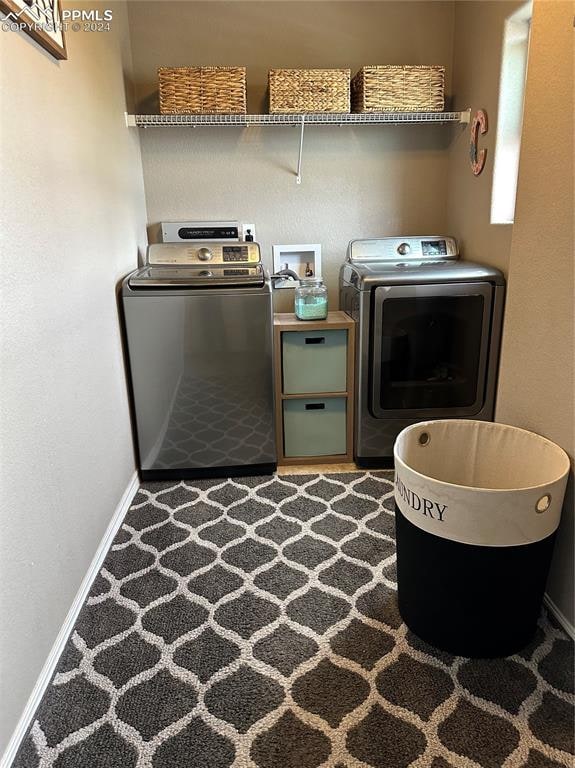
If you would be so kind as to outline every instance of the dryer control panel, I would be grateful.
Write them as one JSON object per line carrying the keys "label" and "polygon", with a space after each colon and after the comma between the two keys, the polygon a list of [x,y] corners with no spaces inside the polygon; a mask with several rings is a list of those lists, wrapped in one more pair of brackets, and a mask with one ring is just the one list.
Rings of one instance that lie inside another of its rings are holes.
{"label": "dryer control panel", "polygon": [[414,261],[420,262],[430,260],[451,260],[458,259],[459,253],[456,241],[453,237],[445,236],[407,236],[370,239],[354,240],[349,243],[347,255],[348,261],[355,262],[383,261],[388,262],[402,263]]}

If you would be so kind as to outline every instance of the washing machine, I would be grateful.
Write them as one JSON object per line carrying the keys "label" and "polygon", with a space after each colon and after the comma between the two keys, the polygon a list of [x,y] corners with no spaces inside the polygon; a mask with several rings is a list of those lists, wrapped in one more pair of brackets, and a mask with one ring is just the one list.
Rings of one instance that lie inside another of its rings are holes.
{"label": "washing machine", "polygon": [[356,322],[356,335],[354,457],[359,466],[392,466],[394,439],[404,427],[419,421],[437,418],[469,418],[493,421],[506,280],[498,269],[460,259],[456,239],[446,236],[411,236],[352,240],[348,246],[347,257],[340,271],[340,305]]}
{"label": "washing machine", "polygon": [[274,420],[272,341],[273,312],[270,279],[262,264],[259,244],[251,242],[208,241],[188,243],[174,242],[149,245],[146,265],[128,275],[122,283],[122,303],[130,374],[132,402],[140,473],[143,480],[155,480],[273,473],[276,467]]}

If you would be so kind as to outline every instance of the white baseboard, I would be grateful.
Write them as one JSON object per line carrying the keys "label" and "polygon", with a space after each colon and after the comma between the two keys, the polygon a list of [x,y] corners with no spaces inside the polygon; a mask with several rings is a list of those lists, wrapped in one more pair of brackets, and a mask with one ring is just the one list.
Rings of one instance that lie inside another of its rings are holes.
{"label": "white baseboard", "polygon": [[544,604],[554,616],[558,622],[569,636],[575,641],[575,627],[565,616],[549,596],[546,592],[544,599]]}
{"label": "white baseboard", "polygon": [[74,626],[81,608],[86,600],[93,581],[99,572],[108,550],[139,487],[139,479],[135,471],[115,511],[73,602],[29,698],[23,713],[0,761],[0,768],[10,768],[20,746],[29,731],[34,714],[54,673],[58,661]]}

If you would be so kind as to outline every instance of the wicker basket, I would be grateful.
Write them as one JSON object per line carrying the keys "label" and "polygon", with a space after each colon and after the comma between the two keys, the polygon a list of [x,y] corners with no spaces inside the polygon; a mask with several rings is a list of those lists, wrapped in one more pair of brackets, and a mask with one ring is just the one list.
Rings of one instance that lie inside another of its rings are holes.
{"label": "wicker basket", "polygon": [[160,110],[160,114],[246,114],[246,69],[242,67],[181,67],[171,68],[163,67],[158,69]]}
{"label": "wicker basket", "polygon": [[284,113],[350,113],[350,69],[274,69],[269,71],[269,110],[271,114]]}
{"label": "wicker basket", "polygon": [[445,68],[441,66],[365,66],[356,74],[351,83],[353,113],[396,111],[403,112],[444,111],[444,82]]}

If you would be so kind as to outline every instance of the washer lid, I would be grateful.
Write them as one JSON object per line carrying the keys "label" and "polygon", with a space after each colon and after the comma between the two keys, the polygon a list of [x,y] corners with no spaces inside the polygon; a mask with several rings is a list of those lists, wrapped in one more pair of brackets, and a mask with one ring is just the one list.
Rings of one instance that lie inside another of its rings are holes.
{"label": "washer lid", "polygon": [[233,287],[263,286],[265,282],[265,272],[261,264],[253,266],[213,266],[209,265],[195,266],[147,266],[137,271],[131,275],[128,282],[131,289],[135,290],[158,289],[169,289]]}

